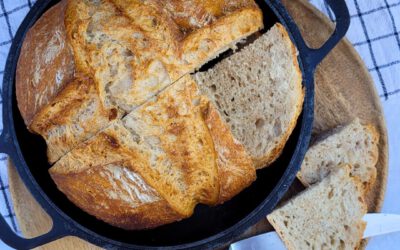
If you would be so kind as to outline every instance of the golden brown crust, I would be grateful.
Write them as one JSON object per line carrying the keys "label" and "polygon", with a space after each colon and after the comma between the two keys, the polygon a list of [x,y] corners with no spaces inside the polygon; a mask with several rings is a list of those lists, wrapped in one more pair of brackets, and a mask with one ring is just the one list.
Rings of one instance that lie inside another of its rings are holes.
{"label": "golden brown crust", "polygon": [[105,109],[102,104],[96,91],[94,83],[90,78],[84,77],[79,77],[70,82],[52,101],[41,109],[35,116],[29,128],[36,133],[40,134],[46,140],[48,152],[48,158],[50,163],[54,163],[64,155],[84,141],[95,135],[99,131],[107,126],[110,121],[117,119],[121,116],[117,109]]}
{"label": "golden brown crust", "polygon": [[244,146],[235,140],[227,124],[224,123],[220,115],[211,102],[208,102],[208,106],[204,113],[205,120],[208,127],[214,143],[214,147],[217,155],[218,177],[220,184],[220,194],[218,203],[222,203],[230,199],[247,187],[256,179],[256,173],[251,159],[245,150]]}
{"label": "golden brown crust", "polygon": [[26,125],[29,126],[36,113],[44,106],[51,101],[66,84],[73,78],[74,72],[74,64],[72,52],[69,45],[66,41],[66,37],[64,25],[64,15],[66,4],[66,0],[64,0],[47,11],[35,24],[28,32],[22,46],[16,74],[16,90],[18,106]]}
{"label": "golden brown crust", "polygon": [[287,141],[292,132],[296,126],[299,115],[301,114],[303,105],[305,92],[302,86],[302,74],[298,63],[297,56],[297,50],[290,38],[286,30],[281,24],[277,23],[276,26],[280,31],[286,41],[290,44],[293,61],[293,64],[298,75],[298,81],[296,84],[299,93],[301,93],[301,97],[297,98],[298,102],[296,108],[295,114],[280,142],[274,149],[272,153],[264,156],[260,158],[253,159],[254,164],[256,167],[256,169],[261,169],[268,166],[273,162],[280,156]]}
{"label": "golden brown crust", "polygon": [[[162,93],[154,100],[150,101],[127,116],[122,120],[115,121],[107,128],[97,135],[73,150],[54,165],[50,170],[51,174],[66,175],[74,174],[118,162],[124,162],[125,167],[141,176],[146,184],[152,187],[182,217],[189,217],[193,212],[194,207],[198,202],[213,205],[218,202],[219,194],[219,186],[215,152],[212,139],[203,118],[202,110],[203,106],[195,84],[186,76]],[[76,188],[77,196],[81,193],[90,192],[86,189]],[[68,184],[59,181],[57,186],[61,187]]]}
{"label": "golden brown crust", "polygon": [[[97,85],[103,103],[111,103],[129,112],[187,73],[191,72],[230,47],[235,42],[262,28],[263,24],[261,11],[255,6],[254,2],[247,7],[238,8],[230,12],[222,13],[215,21],[205,23],[188,33],[182,33],[178,24],[174,22],[174,15],[165,9],[169,3],[164,1],[103,1],[98,4],[75,0],[70,0],[67,8],[66,21],[67,37],[73,48],[77,68],[83,72],[93,77]],[[107,68],[113,58],[108,55],[110,50],[116,47],[124,52],[117,52],[120,59],[125,53],[133,56],[126,56],[122,61],[127,64],[129,79],[129,84],[123,85],[124,91],[116,91],[121,88],[119,79],[107,78]],[[228,9],[234,9],[232,3]]]}
{"label": "golden brown crust", "polygon": [[[178,26],[171,17],[171,13],[167,9],[168,1],[150,0],[145,1],[135,0],[111,0],[119,10],[135,24],[145,31],[152,31],[145,34],[152,36],[150,37],[154,40],[168,42],[172,50],[176,50],[179,42],[182,39],[183,35],[180,31]],[[160,47],[164,52],[166,52],[161,45],[155,45]]]}
{"label": "golden brown crust", "polygon": [[[165,200],[161,198],[157,192],[144,184],[138,185],[139,176],[135,173],[121,164],[111,164],[107,166],[100,166],[96,168],[87,169],[80,172],[64,174],[59,174],[54,171],[50,171],[52,177],[61,191],[75,204],[88,213],[112,225],[126,229],[145,229],[154,227],[182,219],[182,216],[176,213]],[[118,179],[111,178],[114,174]],[[131,185],[128,189],[125,185]],[[139,193],[142,197],[138,196]]]}
{"label": "golden brown crust", "polygon": [[189,34],[194,31],[213,23],[221,17],[242,9],[250,7],[257,7],[254,1],[242,0],[234,0],[230,1],[222,0],[168,0],[166,1],[158,1],[163,3],[165,7],[164,8],[169,12],[171,17],[174,22],[179,27],[179,31],[184,35]]}
{"label": "golden brown crust", "polygon": [[[215,160],[215,152],[212,139],[202,116],[202,111],[205,103],[201,101],[196,84],[187,75],[168,88],[158,96],[156,100],[148,102],[126,117],[126,123],[131,122],[128,126],[143,137],[156,137],[160,142],[160,146],[166,154],[172,165],[181,169],[184,180],[182,180],[187,186],[185,191],[192,195],[193,201],[212,205],[216,203],[219,195],[219,188],[217,166]],[[156,178],[152,178],[150,185],[157,186],[161,184],[157,190],[163,189],[167,182],[163,185],[161,180],[165,178],[159,174]],[[192,203],[189,210],[191,214],[196,203]],[[184,199],[178,202],[183,203]],[[139,122],[140,118],[143,122]]]}
{"label": "golden brown crust", "polygon": [[247,7],[221,17],[211,24],[195,31],[187,35],[180,45],[181,60],[183,60],[184,66],[184,71],[190,72],[216,57],[224,51],[235,45],[239,41],[263,28],[263,18],[262,13],[258,7]]}

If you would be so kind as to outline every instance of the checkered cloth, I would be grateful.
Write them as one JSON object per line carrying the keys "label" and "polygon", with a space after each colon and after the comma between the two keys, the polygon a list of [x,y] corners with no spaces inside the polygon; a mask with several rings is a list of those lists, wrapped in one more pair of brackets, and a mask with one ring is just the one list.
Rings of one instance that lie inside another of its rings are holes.
{"label": "checkered cloth", "polygon": [[[389,161],[390,169],[388,187],[383,211],[387,212],[400,213],[400,206],[397,202],[400,191],[400,127],[400,33],[400,0],[346,0],[351,14],[352,22],[347,36],[361,56],[365,62],[374,80],[384,108],[389,134],[390,153],[391,157]],[[14,36],[19,25],[36,0],[0,0],[0,82],[3,77],[6,58]],[[19,233],[18,226],[15,219],[12,202],[10,198],[6,164],[7,155],[0,155],[0,211],[13,229]],[[374,238],[369,245],[369,249],[396,249],[400,244],[400,234],[394,234],[383,238]],[[334,18],[326,3],[322,0],[309,1],[333,20]],[[0,248],[3,248],[0,241]]]}

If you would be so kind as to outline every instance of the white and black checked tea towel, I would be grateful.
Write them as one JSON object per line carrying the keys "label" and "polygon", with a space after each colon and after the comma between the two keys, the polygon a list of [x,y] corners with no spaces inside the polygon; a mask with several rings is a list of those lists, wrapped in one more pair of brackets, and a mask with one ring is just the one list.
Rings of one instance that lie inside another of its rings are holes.
{"label": "white and black checked tea towel", "polygon": [[[383,208],[384,212],[400,214],[400,201],[399,197],[400,191],[400,33],[400,0],[345,0],[350,10],[352,22],[347,37],[353,44],[365,62],[375,82],[377,90],[380,95],[388,128],[389,140],[389,166],[388,185]],[[5,61],[15,33],[22,20],[36,0],[0,0],[0,85],[1,87],[4,73]],[[15,219],[12,202],[10,198],[6,164],[7,155],[0,155],[0,211],[15,231],[19,232],[18,226]],[[400,249],[400,233],[373,238],[368,245],[368,249],[383,249],[387,250]],[[334,20],[334,18],[323,0],[309,0],[315,6]],[[6,245],[0,242],[0,249],[7,249]],[[0,128],[2,128],[2,122],[0,122]]]}

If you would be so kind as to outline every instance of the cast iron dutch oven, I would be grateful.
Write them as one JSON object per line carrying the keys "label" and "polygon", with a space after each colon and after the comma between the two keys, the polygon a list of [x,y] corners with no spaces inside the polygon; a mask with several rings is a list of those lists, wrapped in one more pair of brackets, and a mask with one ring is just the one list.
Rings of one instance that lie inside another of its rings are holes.
{"label": "cast iron dutch oven", "polygon": [[257,1],[264,14],[266,31],[276,22],[282,23],[287,29],[299,52],[298,57],[303,76],[303,85],[305,89],[305,100],[302,115],[280,158],[270,167],[258,172],[257,181],[230,201],[220,206],[210,207],[199,205],[191,218],[150,230],[136,231],[126,231],[109,225],[85,213],[69,201],[56,187],[48,173],[49,165],[47,161],[44,141],[39,137],[30,133],[26,128],[17,107],[15,89],[15,74],[21,46],[25,35],[28,30],[45,11],[57,2],[53,0],[40,0],[35,4],[21,25],[13,41],[6,65],[3,84],[3,131],[0,138],[0,151],[9,155],[23,181],[34,197],[53,220],[53,227],[48,233],[31,239],[24,239],[14,234],[4,219],[0,216],[0,237],[6,244],[18,249],[33,248],[66,236],[75,236],[107,249],[123,248],[136,249],[158,248],[163,247],[177,249],[200,248],[216,248],[224,245],[271,212],[293,181],[303,159],[309,143],[313,121],[314,99],[314,72],[316,67],[344,36],[349,26],[350,20],[348,10],[344,0],[327,0],[336,17],[336,30],[323,46],[317,50],[309,48],[302,38],[298,28],[282,4],[279,0]]}

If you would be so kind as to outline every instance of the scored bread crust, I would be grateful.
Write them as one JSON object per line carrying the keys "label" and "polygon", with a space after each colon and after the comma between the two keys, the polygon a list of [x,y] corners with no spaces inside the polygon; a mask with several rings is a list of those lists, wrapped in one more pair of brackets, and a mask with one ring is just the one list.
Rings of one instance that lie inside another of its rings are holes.
{"label": "scored bread crust", "polygon": [[[105,1],[90,4],[77,0],[70,0],[67,8],[66,21],[67,37],[74,50],[75,61],[78,69],[93,77],[98,86],[99,93],[106,107],[110,105],[118,106],[128,112],[132,110],[184,75],[194,70],[231,46],[237,41],[257,31],[263,27],[262,14],[259,9],[253,6],[239,8],[231,13],[224,13],[209,24],[198,27],[189,34],[175,33],[180,29],[179,24],[172,22],[171,14],[154,15],[158,11],[153,5],[168,4],[168,1],[148,1],[152,3],[133,1]],[[132,84],[128,85],[120,79],[113,79],[106,63],[108,59],[107,51],[110,51],[112,46],[117,47],[121,51],[117,52],[118,57],[125,57],[123,72]],[[147,19],[137,18],[133,10],[138,6],[142,7],[140,15],[148,17]],[[160,33],[166,35],[160,39]]]}
{"label": "scored bread crust", "polygon": [[25,124],[29,127],[36,113],[54,98],[73,78],[75,69],[72,51],[66,39],[64,20],[64,16],[66,5],[66,0],[64,0],[52,7],[46,12],[40,18],[27,33],[22,46],[16,72],[16,92],[18,103],[18,107],[24,120]]}
{"label": "scored bread crust", "polygon": [[60,172],[90,168],[99,165],[106,165],[113,162],[126,161],[130,168],[143,177],[146,183],[159,192],[177,212],[186,217],[191,215],[196,202],[201,201],[207,204],[215,204],[218,198],[218,185],[214,149],[211,138],[201,116],[201,106],[194,106],[191,99],[194,90],[191,86],[185,87],[185,82],[181,81],[160,94],[156,100],[147,103],[131,113],[122,120],[117,121],[96,136],[89,140],[87,144],[74,150],[55,164],[54,168]]}
{"label": "scored bread crust", "polygon": [[[50,170],[50,174],[60,190],[78,206],[87,212],[111,224],[128,229],[140,229],[153,227],[191,216],[195,205],[199,203],[215,205],[230,199],[247,186],[255,179],[255,171],[251,159],[241,145],[236,142],[216,110],[205,96],[201,96],[194,81],[187,75],[169,87],[153,100],[151,100],[121,120],[116,121],[97,135],[73,150],[56,163]],[[141,196],[145,195],[156,201],[129,201],[136,206],[125,208],[121,206],[122,211],[117,209],[115,201],[123,201],[121,197],[129,185],[124,186],[111,184],[125,178],[121,178],[122,174],[107,174],[105,168],[110,165],[117,165],[119,173],[128,171],[138,177],[135,182],[140,182],[144,190]],[[146,215],[146,207],[157,207],[157,203],[161,208],[162,215]],[[162,174],[165,169],[171,173],[159,175],[151,169],[158,169]],[[166,181],[169,175],[177,177],[176,181]],[[144,221],[128,222],[144,216]],[[112,176],[103,181],[105,175]],[[173,162],[166,169],[167,162]]]}
{"label": "scored bread crust", "polygon": [[278,29],[289,46],[291,50],[294,68],[297,75],[297,82],[295,85],[300,96],[299,95],[297,99],[297,103],[295,106],[295,112],[292,119],[284,133],[281,137],[280,141],[275,147],[272,152],[267,154],[262,157],[258,158],[253,158],[253,162],[254,162],[256,169],[261,169],[268,166],[273,162],[280,156],[289,137],[292,133],[297,123],[298,118],[301,114],[304,100],[305,92],[304,88],[302,86],[302,80],[303,80],[301,71],[298,63],[297,56],[298,54],[297,50],[284,26],[278,23],[274,25],[278,28]]}
{"label": "scored bread crust", "polygon": [[[73,79],[73,75],[61,84],[55,81],[42,81],[44,93],[41,88],[26,91],[24,81],[17,81],[17,91],[18,103],[26,124],[30,130],[43,136],[47,141],[49,162],[54,163],[63,155],[80,143],[92,136],[97,132],[108,125],[106,112],[110,113],[110,120],[118,119],[130,108],[124,107],[116,107],[105,102],[106,97],[101,87],[97,84],[98,78],[93,70],[84,62],[87,58],[82,56],[85,50],[92,50],[94,48],[74,46],[74,56],[69,45],[75,41],[77,30],[80,26],[87,29],[89,25],[81,24],[89,17],[89,12],[102,11],[106,15],[114,15],[115,18],[104,18],[107,24],[103,27],[109,33],[119,29],[126,31],[133,25],[132,31],[147,30],[144,34],[153,42],[146,52],[154,52],[157,56],[166,58],[167,62],[173,58],[169,71],[174,79],[194,69],[214,57],[235,42],[248,35],[246,32],[256,31],[262,27],[262,14],[253,1],[236,1],[224,4],[216,17],[209,23],[203,23],[203,28],[197,27],[187,34],[182,32],[172,18],[173,15],[165,10],[164,3],[160,1],[153,1],[153,5],[141,1],[105,1],[102,9],[100,4],[94,4],[92,9],[87,9],[83,1],[65,0],[41,17],[28,35],[23,46],[30,48],[31,39],[29,39],[29,34],[41,33],[37,27],[45,26],[51,28],[45,34],[52,34],[59,30],[61,42],[66,45],[60,53],[61,61],[67,61],[69,65],[66,69],[72,68],[72,74],[75,68],[74,57],[77,68],[77,79]],[[82,88],[78,90],[72,87],[63,90],[65,86],[74,85],[88,78],[94,80],[98,97],[91,86],[90,91],[90,98],[80,98]],[[91,126],[82,119],[77,121],[77,115],[94,103],[100,108],[91,117]],[[180,58],[188,54],[193,54],[196,48],[196,41],[200,47],[210,49],[203,53],[199,48],[198,53],[199,62],[184,63]],[[146,12],[154,16],[160,15],[164,17],[156,20],[166,21],[164,27],[162,22],[156,22],[161,25],[154,27],[145,20],[136,20]],[[25,72],[26,65],[29,60],[22,59],[30,51],[23,49],[20,60],[19,72]],[[133,10],[129,8],[132,3],[139,9],[138,16],[129,20],[123,14],[129,15]],[[37,110],[31,108],[30,97],[43,101]],[[130,36],[131,32],[116,32],[118,41],[126,41],[125,33]],[[53,107],[54,103],[63,106],[65,110],[73,107],[77,110],[72,110],[58,114],[60,107]],[[49,69],[55,72],[61,72],[63,68],[55,62]],[[150,97],[137,90],[140,104]],[[65,96],[76,97],[71,104],[66,100],[62,100]],[[155,89],[162,89],[173,81],[168,81]],[[138,68],[139,75],[144,75],[145,69]],[[55,77],[51,72],[42,77]],[[47,90],[51,90],[52,95],[45,96]],[[36,37],[34,42],[43,40],[42,37]],[[205,41],[210,42],[207,46],[200,44]],[[64,14],[66,7],[65,24],[64,26]],[[198,20],[205,19],[199,15]],[[211,4],[207,8],[217,6]],[[161,73],[155,68],[156,74]],[[199,13],[197,9],[193,9],[194,12]],[[67,31],[69,39],[65,38]],[[229,30],[228,34],[221,33]],[[26,115],[24,110],[30,111]],[[154,5],[158,8],[149,8]],[[217,50],[220,46],[225,48]],[[118,10],[113,4],[117,4]],[[84,28],[79,32],[85,32]],[[144,61],[142,65],[148,65]],[[76,137],[75,132],[80,134]],[[29,99],[23,96],[28,95]],[[114,22],[114,27],[110,24]],[[141,50],[138,46],[136,50]],[[202,4],[202,0],[198,4]]]}
{"label": "scored bread crust", "polygon": [[39,134],[46,140],[48,161],[53,164],[64,155],[84,141],[92,137],[100,130],[104,128],[112,121],[120,118],[122,113],[115,109],[106,109],[102,104],[97,93],[93,80],[87,77],[81,76],[68,83],[66,87],[47,105],[40,110],[35,116],[29,128],[34,132]]}

